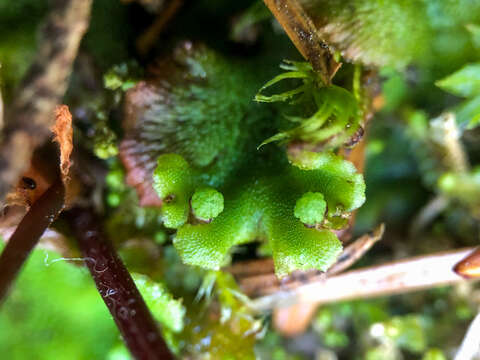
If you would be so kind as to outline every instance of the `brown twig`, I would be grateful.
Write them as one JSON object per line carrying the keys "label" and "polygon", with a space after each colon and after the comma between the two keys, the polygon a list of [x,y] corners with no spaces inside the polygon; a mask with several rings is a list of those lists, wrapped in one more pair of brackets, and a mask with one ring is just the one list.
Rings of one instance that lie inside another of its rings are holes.
{"label": "brown twig", "polygon": [[262,292],[264,296],[253,301],[252,306],[256,311],[265,311],[280,306],[286,306],[300,302],[306,302],[321,304],[347,300],[384,296],[402,293],[465,281],[462,277],[456,274],[453,269],[456,263],[472,252],[473,248],[462,249],[428,255],[347,272],[337,276],[325,278],[319,278],[312,282],[303,286],[291,287],[286,286],[284,290],[269,294]]}
{"label": "brown twig", "polygon": [[26,259],[44,232],[56,218],[63,208],[64,204],[64,187],[60,177],[31,207],[19,224],[0,256],[0,302],[4,299],[11,285],[15,279]]}
{"label": "brown twig", "polygon": [[347,269],[357,262],[370,248],[382,238],[385,230],[385,224],[380,224],[375,230],[360,237],[346,247],[334,265],[328,269],[327,273],[328,277],[340,273]]}
{"label": "brown twig", "polygon": [[323,81],[326,85],[330,84],[333,77],[342,64],[336,62],[331,53],[328,46],[323,40],[319,38],[317,30],[311,20],[297,0],[264,0],[264,2],[280,24],[303,57],[311,63],[314,70],[318,71]]}
{"label": "brown twig", "polygon": [[138,52],[142,55],[146,55],[153,45],[167,24],[171,19],[177,12],[183,4],[183,0],[170,0],[164,9],[160,12],[153,23],[137,40],[136,45]]}
{"label": "brown twig", "polygon": [[169,359],[173,358],[162,338],[155,322],[128,271],[117,255],[111,243],[103,234],[99,224],[91,209],[75,208],[64,214],[73,231],[80,249],[99,292],[115,321],[129,350],[137,360],[146,360]]}
{"label": "brown twig", "polygon": [[90,16],[91,0],[54,0],[52,10],[42,31],[42,39],[36,59],[25,76],[10,107],[6,113],[6,122],[0,147],[0,202],[4,199],[7,193],[30,164],[30,159],[35,148],[43,143],[51,134],[50,129],[54,123],[53,113],[56,106],[64,95],[74,59],[75,59],[80,41],[87,28]]}

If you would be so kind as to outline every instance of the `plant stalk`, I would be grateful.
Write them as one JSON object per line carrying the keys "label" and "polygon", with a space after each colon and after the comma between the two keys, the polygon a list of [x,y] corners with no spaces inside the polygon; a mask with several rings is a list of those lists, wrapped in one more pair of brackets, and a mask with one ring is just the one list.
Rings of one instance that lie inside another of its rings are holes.
{"label": "plant stalk", "polygon": [[173,358],[161,336],[157,325],[145,303],[125,265],[121,261],[111,243],[103,233],[99,221],[90,208],[77,208],[64,213],[65,217],[70,225],[89,270],[99,292],[110,312],[129,350],[136,360],[142,360],[173,359]]}
{"label": "plant stalk", "polygon": [[21,221],[7,243],[0,257],[0,304],[7,294],[9,289],[20,271],[23,264],[45,231],[57,217],[64,207],[64,185],[59,177],[50,188],[36,201],[33,204]]}

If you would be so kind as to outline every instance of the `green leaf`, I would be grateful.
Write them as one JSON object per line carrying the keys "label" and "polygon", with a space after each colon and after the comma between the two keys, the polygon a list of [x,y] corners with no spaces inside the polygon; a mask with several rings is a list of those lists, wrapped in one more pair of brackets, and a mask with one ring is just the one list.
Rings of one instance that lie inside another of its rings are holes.
{"label": "green leaf", "polygon": [[467,65],[458,71],[443,79],[436,82],[436,85],[444,90],[452,93],[459,96],[469,97],[471,96],[480,94],[480,63],[476,63]]}
{"label": "green leaf", "polygon": [[259,91],[260,92],[265,89],[285,79],[298,79],[307,78],[308,74],[305,73],[300,71],[289,71],[291,72],[286,72],[278,75],[271,80],[269,81],[260,88]]}
{"label": "green leaf", "polygon": [[457,122],[462,126],[466,125],[467,129],[471,129],[477,126],[478,122],[478,118],[480,114],[480,96],[477,96],[465,101],[456,108],[455,110],[457,117]]}
{"label": "green leaf", "polygon": [[257,148],[257,150],[259,149],[263,146],[272,142],[279,141],[283,140],[288,138],[289,136],[288,132],[280,132],[270,137],[262,142]]}
{"label": "green leaf", "polygon": [[313,71],[312,65],[308,62],[299,61],[295,61],[286,59],[279,66],[281,69],[289,71],[298,71],[304,73],[314,72]]}
{"label": "green leaf", "polygon": [[476,127],[480,124],[480,111],[474,116],[473,116],[469,123],[468,122],[467,129],[470,130]]}
{"label": "green leaf", "polygon": [[258,102],[281,102],[286,101],[291,98],[298,94],[302,93],[308,88],[304,85],[302,85],[297,88],[279,94],[275,94],[270,96],[263,95],[259,93],[255,96],[254,100]]}
{"label": "green leaf", "polygon": [[325,149],[331,149],[342,145],[348,138],[352,136],[359,126],[360,117],[358,116],[360,111],[357,101],[352,93],[340,87],[334,85],[312,90],[313,99],[318,107],[315,113],[311,116],[307,118],[303,118],[296,116],[290,116],[286,118],[299,125],[291,129],[280,132],[264,141],[259,147],[274,141],[299,139],[305,142],[316,144],[321,143]]}
{"label": "green leaf", "polygon": [[[297,62],[285,60],[280,66],[283,70],[291,70],[278,75],[261,87],[255,97],[254,100],[258,102],[275,102],[286,101],[298,94],[300,94],[308,91],[312,88],[313,80],[316,78],[310,64],[305,62]],[[285,79],[299,79],[303,80],[304,84],[292,90],[286,91],[282,93],[269,96],[261,94],[262,91]]]}
{"label": "green leaf", "polygon": [[472,37],[472,41],[474,45],[477,49],[480,49],[480,26],[476,24],[468,24],[466,27],[469,32],[471,33]]}
{"label": "green leaf", "polygon": [[434,349],[430,349],[423,355],[422,360],[447,360],[446,356],[443,353],[440,349],[432,348]]}
{"label": "green leaf", "polygon": [[[290,157],[291,163],[300,169],[309,171],[297,173],[299,177],[303,178],[303,181],[312,182],[319,181],[318,189],[322,183],[321,190],[314,190],[320,192],[324,195],[328,208],[328,213],[332,214],[336,212],[337,207],[341,207],[345,211],[351,211],[361,206],[365,200],[365,185],[363,177],[356,169],[352,163],[332,153],[318,153],[305,151],[294,157]],[[316,177],[321,176],[321,179]]]}

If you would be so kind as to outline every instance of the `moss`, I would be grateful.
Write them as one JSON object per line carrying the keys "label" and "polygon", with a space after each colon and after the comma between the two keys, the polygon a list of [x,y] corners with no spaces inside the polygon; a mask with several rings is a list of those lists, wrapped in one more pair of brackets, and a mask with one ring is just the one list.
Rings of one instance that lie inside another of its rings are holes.
{"label": "moss", "polygon": [[154,187],[162,201],[162,209],[165,226],[172,228],[177,228],[185,223],[188,217],[189,209],[189,201],[193,188],[191,169],[185,159],[179,155],[175,154],[166,154],[158,157],[157,167],[154,174]]}
{"label": "moss", "polygon": [[[304,194],[311,191],[321,193],[328,205],[327,219],[333,224],[364,202],[364,184],[362,176],[357,174],[353,165],[332,154],[305,153],[305,158],[309,160],[303,163],[298,161],[291,166],[287,163],[270,167],[262,166],[252,169],[242,169],[239,173],[244,174],[224,186],[225,205],[224,211],[209,224],[180,224],[178,218],[187,219],[189,209],[188,202],[193,193],[193,174],[183,167],[187,164],[177,155],[164,155],[160,157],[160,166],[156,169],[155,183],[162,181],[157,187],[170,190],[158,192],[160,196],[169,196],[179,201],[163,207],[163,216],[166,224],[178,223],[178,230],[173,242],[184,262],[216,270],[227,260],[227,256],[232,246],[260,239],[268,240],[272,249],[277,274],[283,276],[297,269],[309,269],[314,268],[325,270],[334,262],[341,249],[341,245],[335,234],[329,230],[327,225],[319,230],[307,228],[294,215],[294,210],[297,200]],[[181,182],[174,168],[165,167],[162,159],[167,157],[176,159],[172,165],[181,164],[183,176]],[[178,207],[171,213],[170,206]]]}
{"label": "moss", "polygon": [[295,205],[294,214],[298,219],[305,224],[312,226],[316,224],[320,224],[324,218],[325,213],[326,209],[326,203],[322,194],[320,193],[316,193],[308,192],[298,199]]}
{"label": "moss", "polygon": [[197,190],[196,190],[192,197],[191,202],[192,209],[196,217],[202,220],[210,220],[216,217],[223,211],[224,207],[224,199],[222,194],[216,190],[212,188],[202,188]]}
{"label": "moss", "polygon": [[[123,161],[143,190],[153,178],[152,186],[161,200],[163,221],[166,227],[177,229],[174,244],[185,263],[216,270],[225,263],[233,246],[257,240],[266,240],[270,242],[278,276],[283,276],[294,270],[315,268],[325,270],[334,262],[341,249],[341,244],[332,230],[345,227],[350,212],[359,207],[364,202],[364,184],[362,176],[356,173],[355,167],[341,158],[328,152],[318,154],[305,152],[296,154],[290,165],[283,149],[272,146],[258,150],[257,146],[262,138],[278,130],[278,116],[269,106],[256,104],[252,100],[256,89],[260,87],[261,79],[256,78],[253,63],[232,61],[205,47],[185,42],[176,48],[172,57],[159,64],[155,71],[156,76],[147,82],[141,82],[128,92],[125,125],[127,136],[121,144]],[[312,99],[318,95],[317,103],[324,111],[324,127],[306,130],[304,141],[330,138],[328,149],[334,148],[343,142],[358,125],[356,99],[347,91],[338,87],[318,88],[317,78],[307,63],[287,63],[301,70]],[[325,222],[317,229],[308,229],[294,215],[295,202],[306,192],[322,193],[328,206]],[[155,170],[150,173],[151,163],[156,164]],[[198,223],[198,220],[212,220],[208,223]]]}
{"label": "moss", "polygon": [[271,120],[265,116],[271,114],[271,110],[250,101],[263,80],[250,63],[229,60],[202,45],[195,45],[189,42],[184,42],[175,48],[173,55],[160,62],[154,70],[155,76],[146,81],[142,81],[126,93],[126,117],[124,121],[125,136],[120,147],[123,161],[128,171],[136,174],[130,178],[139,179],[129,184],[143,188],[152,188],[153,171],[159,156],[166,153],[175,153],[185,158],[200,177],[205,185],[216,187],[223,182],[242,164],[252,159],[255,147],[262,140],[262,131],[267,127],[271,127]]}
{"label": "moss", "polygon": [[443,63],[439,66],[450,67],[463,61],[474,54],[465,24],[477,22],[480,2],[476,0],[461,0],[457,1],[445,0],[438,1],[418,0],[395,1],[369,0],[330,1],[324,0],[302,0],[326,41],[336,47],[347,60],[371,65],[401,68],[413,63],[434,66]]}
{"label": "moss", "polygon": [[[287,71],[277,76],[262,86],[254,99],[259,102],[290,102],[300,114],[284,116],[296,127],[284,130],[263,141],[260,147],[274,141],[288,142],[301,141],[310,147],[325,150],[333,149],[343,145],[360,127],[361,113],[357,100],[352,93],[343,88],[333,85],[325,87],[319,74],[314,72],[310,64],[303,62],[285,61],[280,67]],[[265,89],[269,88],[286,79],[292,79],[301,80],[301,85],[297,87],[278,94],[264,95]]]}

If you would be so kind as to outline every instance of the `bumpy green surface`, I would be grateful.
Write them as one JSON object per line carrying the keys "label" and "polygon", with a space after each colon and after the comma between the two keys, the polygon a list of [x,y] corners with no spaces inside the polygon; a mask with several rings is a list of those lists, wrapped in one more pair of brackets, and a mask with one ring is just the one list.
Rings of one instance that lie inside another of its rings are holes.
{"label": "bumpy green surface", "polygon": [[162,206],[162,210],[164,214],[164,220],[165,226],[172,228],[176,228],[184,224],[188,217],[189,207],[188,203],[193,189],[191,170],[185,159],[179,155],[173,154],[166,154],[159,157],[156,170],[154,174],[154,187],[163,202]]}
{"label": "bumpy green surface", "polygon": [[324,216],[326,209],[326,203],[322,194],[320,193],[316,193],[308,192],[298,199],[295,205],[294,213],[295,217],[299,218],[301,222],[305,224],[310,225],[320,224],[324,218]]}
{"label": "bumpy green surface", "polygon": [[349,61],[359,61],[367,64],[380,66],[385,65],[401,67],[413,62],[422,63],[456,62],[467,52],[471,51],[467,31],[463,25],[470,23],[478,23],[478,16],[480,9],[480,0],[405,0],[401,1],[361,0],[332,1],[326,0],[301,0],[314,20],[324,39],[330,44],[335,46]]}
{"label": "bumpy green surface", "polygon": [[192,197],[191,203],[192,209],[196,217],[202,220],[209,220],[214,218],[223,211],[224,207],[224,199],[222,194],[216,190],[212,188],[203,188],[196,190]]}
{"label": "bumpy green surface", "polygon": [[[360,206],[364,200],[364,184],[362,176],[356,173],[354,166],[350,163],[333,154],[305,153],[306,163],[297,162],[295,166],[284,165],[279,168],[270,168],[246,170],[241,178],[233,181],[225,187],[225,210],[209,224],[186,224],[179,227],[173,243],[186,263],[213,269],[218,269],[225,261],[232,246],[260,239],[268,239],[272,249],[277,274],[283,276],[297,269],[308,269],[315,268],[324,270],[329,267],[341,250],[341,244],[334,233],[326,228],[320,230],[309,228],[295,217],[294,210],[297,200],[308,191],[322,193],[328,206],[327,218],[334,224],[345,214]],[[196,181],[184,177],[182,183],[178,181],[177,172],[165,167],[162,160],[166,157],[180,158],[174,155],[165,155],[160,158],[160,165],[155,172],[155,181],[162,179],[163,187],[174,186],[169,189],[168,195],[182,200],[182,209],[178,213],[188,212],[188,199],[193,193],[190,184]],[[168,208],[164,213],[165,223],[174,223],[177,219],[177,212],[171,213]],[[159,192],[160,196],[165,196],[167,192]]]}

